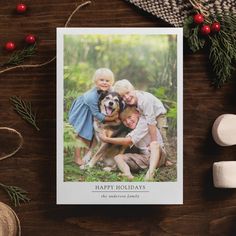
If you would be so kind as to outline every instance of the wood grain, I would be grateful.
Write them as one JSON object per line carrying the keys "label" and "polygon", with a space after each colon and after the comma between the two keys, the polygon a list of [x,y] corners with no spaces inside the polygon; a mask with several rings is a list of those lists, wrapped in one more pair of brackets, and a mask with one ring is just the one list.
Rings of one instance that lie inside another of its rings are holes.
{"label": "wood grain", "polygon": [[[21,132],[24,138],[24,146],[14,157],[1,162],[0,171],[0,180],[6,184],[20,186],[27,190],[32,201],[16,209],[22,224],[22,236],[41,235],[45,236],[80,235],[87,236],[94,235],[98,236],[115,235],[140,236],[155,235],[235,235],[236,209],[236,191],[232,189],[214,189],[212,183],[212,165],[214,161],[225,160],[236,160],[236,147],[221,148],[214,143],[211,136],[211,127],[215,119],[223,113],[236,113],[236,101],[235,97],[236,87],[235,81],[227,84],[222,89],[215,89],[210,86],[209,80],[212,76],[209,72],[208,57],[204,51],[193,55],[185,46],[184,53],[184,205],[180,206],[59,206],[55,205],[56,188],[56,154],[55,130],[56,124],[55,110],[56,98],[56,85],[55,62],[41,68],[29,69],[18,69],[0,75],[0,116],[1,126],[11,127]],[[55,55],[55,37],[56,27],[62,27],[70,14],[78,3],[73,0],[44,0],[24,1],[30,7],[26,15],[20,16],[14,13],[15,4],[19,1],[5,1],[0,8],[0,46],[9,40],[15,40],[19,48],[23,46],[22,40],[26,34],[31,33],[38,35],[39,43],[37,54],[28,62],[39,63],[48,60]],[[168,24],[136,8],[122,0],[94,0],[90,6],[86,7],[75,15],[71,22],[69,27],[147,27],[168,26]],[[38,111],[38,117],[40,132],[36,131],[15,113],[9,103],[9,98],[13,95],[21,96],[32,102],[33,108]],[[8,204],[11,204],[4,192],[0,191],[0,200]],[[0,57],[2,63],[8,56],[2,49]],[[0,146],[1,151],[6,142],[1,141]]]}

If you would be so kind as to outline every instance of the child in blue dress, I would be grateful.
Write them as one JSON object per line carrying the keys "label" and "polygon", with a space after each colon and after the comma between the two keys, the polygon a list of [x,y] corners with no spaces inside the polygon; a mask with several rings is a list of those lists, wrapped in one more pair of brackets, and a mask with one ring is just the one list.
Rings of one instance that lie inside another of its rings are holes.
{"label": "child in blue dress", "polygon": [[[92,89],[86,92],[81,96],[78,97],[73,103],[70,110],[69,115],[69,122],[75,129],[77,136],[77,138],[89,147],[94,135],[93,124],[93,120],[96,119],[101,122],[112,121],[118,119],[118,114],[111,116],[107,116],[103,114],[99,111],[98,102],[100,96],[100,92],[109,90],[114,82],[114,77],[113,73],[110,69],[104,68],[100,68],[95,71],[93,78],[95,85]],[[75,155],[74,159],[75,163],[79,165],[83,165],[84,161],[81,156],[82,148],[77,147],[75,151]]]}

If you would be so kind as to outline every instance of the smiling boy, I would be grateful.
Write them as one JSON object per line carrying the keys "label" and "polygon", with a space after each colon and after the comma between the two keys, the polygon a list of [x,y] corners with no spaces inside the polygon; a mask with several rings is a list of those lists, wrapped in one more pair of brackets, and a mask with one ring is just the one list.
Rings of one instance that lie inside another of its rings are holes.
{"label": "smiling boy", "polygon": [[126,127],[132,130],[126,137],[121,137],[111,138],[104,135],[106,134],[101,134],[100,137],[104,142],[129,146],[133,146],[134,145],[140,150],[140,154],[134,153],[130,153],[120,154],[114,157],[114,159],[118,167],[123,174],[125,176],[129,179],[133,179],[134,177],[131,172],[149,168],[145,176],[145,181],[149,181],[153,180],[156,168],[165,165],[171,165],[172,163],[166,160],[164,146],[161,135],[159,131],[156,127],[156,140],[158,141],[151,142],[151,138],[147,121],[140,113],[135,106],[127,106],[125,110],[120,114],[120,118]]}
{"label": "smiling boy", "polygon": [[156,125],[160,131],[165,143],[167,142],[167,137],[166,132],[168,127],[167,125],[166,112],[167,112],[162,102],[156,97],[150,93],[143,91],[136,90],[129,80],[124,79],[117,81],[114,85],[114,91],[120,94],[126,104],[131,105],[135,105],[141,114],[142,115],[146,118],[148,124],[149,132],[151,136],[151,141],[157,141],[156,138],[157,137],[156,132],[156,127],[155,129]]}

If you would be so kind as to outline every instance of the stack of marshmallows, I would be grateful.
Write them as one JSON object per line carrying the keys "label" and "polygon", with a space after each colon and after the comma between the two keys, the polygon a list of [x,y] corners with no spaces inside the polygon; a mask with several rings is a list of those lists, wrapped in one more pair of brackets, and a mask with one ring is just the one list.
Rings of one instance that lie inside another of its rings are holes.
{"label": "stack of marshmallows", "polygon": [[[219,116],[215,121],[212,128],[212,134],[215,141],[218,145],[223,146],[229,146],[236,145],[236,115],[230,114],[226,114]],[[218,188],[236,188],[236,161],[222,161],[218,162],[213,163],[213,176],[214,186]]]}

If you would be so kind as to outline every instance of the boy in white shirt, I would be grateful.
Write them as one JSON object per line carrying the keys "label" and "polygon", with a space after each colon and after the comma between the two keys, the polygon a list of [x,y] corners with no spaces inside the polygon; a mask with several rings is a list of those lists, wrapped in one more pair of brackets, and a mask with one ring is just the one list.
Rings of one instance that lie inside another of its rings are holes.
{"label": "boy in white shirt", "polygon": [[108,143],[124,145],[131,146],[135,145],[139,149],[141,154],[131,153],[120,154],[114,157],[114,159],[118,167],[125,177],[126,176],[129,180],[134,178],[131,171],[136,171],[148,168],[148,170],[145,176],[145,181],[152,181],[155,173],[155,169],[163,165],[171,165],[172,163],[166,160],[164,146],[161,135],[158,129],[155,126],[156,136],[156,141],[151,142],[151,137],[149,133],[149,129],[147,120],[139,113],[135,106],[129,106],[120,114],[120,118],[126,127],[130,128],[132,131],[125,137],[119,137],[111,138],[113,137],[108,137],[104,134],[101,134],[100,137],[103,141]]}
{"label": "boy in white shirt", "polygon": [[149,132],[151,137],[151,142],[153,141],[157,141],[156,126],[157,126],[161,133],[162,137],[164,140],[164,142],[167,142],[166,130],[168,129],[165,113],[166,115],[166,110],[163,104],[160,100],[150,93],[142,91],[136,90],[133,86],[128,80],[125,79],[117,81],[114,85],[114,91],[120,94],[126,104],[131,105],[136,105],[139,111],[145,118],[147,120]]}

